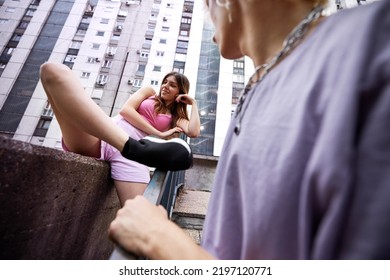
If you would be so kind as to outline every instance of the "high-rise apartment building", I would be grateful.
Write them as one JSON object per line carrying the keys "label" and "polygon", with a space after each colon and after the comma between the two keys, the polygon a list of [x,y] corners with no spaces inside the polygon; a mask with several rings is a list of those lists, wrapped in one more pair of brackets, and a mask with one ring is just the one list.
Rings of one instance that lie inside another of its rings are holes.
{"label": "high-rise apartment building", "polygon": [[[239,59],[232,61],[221,58],[216,45],[212,43],[213,27],[205,17],[203,1],[191,0],[0,0],[0,134],[20,140],[50,147],[61,148],[61,136],[60,131],[39,79],[39,67],[46,61],[54,61],[67,65],[80,80],[87,94],[110,116],[114,116],[131,94],[144,85],[151,85],[158,89],[164,75],[172,70],[184,73],[190,80],[190,94],[196,98],[200,112],[201,122],[201,137],[189,140],[194,153],[209,156],[219,156],[228,124],[237,103],[239,95],[254,68],[252,62],[246,58]],[[361,1],[331,0],[330,10],[335,10],[372,1]]]}

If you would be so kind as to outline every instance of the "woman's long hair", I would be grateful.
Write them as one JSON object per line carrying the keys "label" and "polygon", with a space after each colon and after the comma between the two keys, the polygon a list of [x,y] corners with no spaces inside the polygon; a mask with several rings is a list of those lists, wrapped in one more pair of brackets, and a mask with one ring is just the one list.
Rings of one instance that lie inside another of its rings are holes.
{"label": "woman's long hair", "polygon": [[[154,108],[156,113],[165,113],[170,110],[172,117],[171,127],[176,127],[178,119],[184,119],[189,120],[187,112],[187,105],[181,102],[173,102],[169,108],[166,105],[164,101],[161,97],[161,87],[158,95],[155,99],[155,103]],[[176,72],[171,72],[166,74],[162,81],[162,86],[165,82],[169,76],[174,76],[176,80],[177,84],[179,88],[179,94],[188,94],[189,90],[190,84],[186,76],[180,73]]]}

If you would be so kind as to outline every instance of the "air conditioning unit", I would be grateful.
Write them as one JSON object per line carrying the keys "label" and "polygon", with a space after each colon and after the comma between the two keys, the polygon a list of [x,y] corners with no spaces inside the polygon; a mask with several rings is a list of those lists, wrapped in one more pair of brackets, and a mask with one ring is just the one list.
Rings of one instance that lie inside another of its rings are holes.
{"label": "air conditioning unit", "polygon": [[123,28],[123,26],[121,25],[117,25],[116,29],[119,31],[121,31]]}
{"label": "air conditioning unit", "polygon": [[127,85],[133,85],[133,83],[134,81],[130,79],[129,79],[127,83],[129,84]]}
{"label": "air conditioning unit", "polygon": [[165,22],[168,21],[167,17],[163,17],[163,21]]}
{"label": "air conditioning unit", "polygon": [[102,86],[104,86],[106,83],[107,82],[101,81],[97,81],[97,85]]}
{"label": "air conditioning unit", "polygon": [[108,56],[113,56],[114,54],[114,53],[110,51],[110,52],[107,53]]}
{"label": "air conditioning unit", "polygon": [[100,62],[100,58],[96,57],[95,60],[95,62]]}
{"label": "air conditioning unit", "polygon": [[139,54],[142,52],[139,50],[137,50],[136,53]]}

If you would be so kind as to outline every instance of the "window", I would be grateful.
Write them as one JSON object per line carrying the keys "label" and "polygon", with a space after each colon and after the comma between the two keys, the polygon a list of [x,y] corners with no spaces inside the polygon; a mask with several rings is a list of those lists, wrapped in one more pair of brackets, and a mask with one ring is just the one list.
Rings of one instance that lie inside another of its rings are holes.
{"label": "window", "polygon": [[89,24],[91,21],[91,17],[87,17],[85,16],[81,19],[81,23]]}
{"label": "window", "polygon": [[111,68],[112,64],[112,61],[110,60],[105,60],[102,66],[102,67]]}
{"label": "window", "polygon": [[100,44],[93,43],[92,45],[92,49],[94,49],[98,50],[100,48]]}
{"label": "window", "polygon": [[173,71],[175,71],[183,74],[184,72],[185,62],[179,61],[175,61],[173,67]]}
{"label": "window", "polygon": [[42,111],[42,116],[51,117],[53,117],[54,114],[51,107],[50,103],[47,100],[45,106]]}
{"label": "window", "polygon": [[184,68],[185,64],[185,62],[181,61],[174,61],[174,65],[172,66],[179,68]]}
{"label": "window", "polygon": [[147,58],[148,58],[149,54],[148,52],[141,52],[140,55],[140,57]]}
{"label": "window", "polygon": [[105,18],[102,18],[100,22],[102,24],[108,24],[109,23],[109,19]]}
{"label": "window", "polygon": [[180,30],[179,36],[180,34],[180,36],[184,36],[188,37],[189,35],[189,31],[187,30]]}
{"label": "window", "polygon": [[181,23],[190,24],[191,24],[191,18],[187,17],[183,17],[182,16]]}
{"label": "window", "polygon": [[20,22],[20,23],[18,27],[19,28],[23,29],[27,28],[28,24],[28,22],[24,21]]}
{"label": "window", "polygon": [[94,57],[88,57],[87,60],[88,63],[95,63],[96,62],[96,58]]}
{"label": "window", "polygon": [[194,3],[191,1],[185,1],[184,6],[183,8],[184,12],[191,13],[193,12],[193,7]]}
{"label": "window", "polygon": [[109,46],[107,49],[107,55],[110,56],[111,56],[115,55],[117,48],[113,46]]}
{"label": "window", "polygon": [[188,45],[188,43],[189,42],[185,41],[178,40],[177,43],[177,47],[182,48],[183,48],[187,49]]}
{"label": "window", "polygon": [[104,36],[105,32],[103,31],[97,31],[96,36]]}
{"label": "window", "polygon": [[154,31],[156,26],[153,24],[148,24],[148,31]]}
{"label": "window", "polygon": [[6,24],[8,21],[8,19],[0,19],[0,24]]}
{"label": "window", "polygon": [[27,16],[33,16],[33,15],[35,11],[36,10],[28,9],[27,10],[25,14]]}
{"label": "window", "polygon": [[97,83],[99,85],[105,85],[107,82],[108,76],[106,75],[101,74],[98,76]]}
{"label": "window", "polygon": [[6,7],[6,8],[5,12],[10,13],[14,13],[16,9],[15,7]]}
{"label": "window", "polygon": [[233,82],[238,83],[244,83],[245,81],[245,77],[242,75],[237,74],[233,74]]}
{"label": "window", "polygon": [[126,17],[128,13],[127,11],[121,10],[118,12],[118,17]]}
{"label": "window", "polygon": [[72,41],[70,47],[70,48],[75,49],[80,49],[81,45],[82,42],[80,41]]}
{"label": "window", "polygon": [[84,78],[89,78],[91,74],[90,72],[82,72],[81,77]]}
{"label": "window", "polygon": [[11,41],[18,42],[19,42],[22,36],[18,34],[14,34],[11,39]]}
{"label": "window", "polygon": [[162,31],[166,32],[169,31],[169,27],[163,26],[162,27]]}
{"label": "window", "polygon": [[160,72],[161,70],[161,66],[154,66],[153,71],[155,71]]}
{"label": "window", "polygon": [[76,35],[83,36],[86,34],[86,30],[80,29],[79,28],[76,32]]}
{"label": "window", "polygon": [[77,56],[75,55],[70,55],[68,54],[65,58],[65,62],[74,62],[76,60]]}
{"label": "window", "polygon": [[160,43],[162,44],[166,44],[167,40],[165,39],[160,39]]}
{"label": "window", "polygon": [[140,79],[137,79],[133,80],[133,86],[137,87],[141,87],[142,85],[142,80]]}
{"label": "window", "polygon": [[154,86],[158,86],[158,81],[156,80],[151,80],[151,85]]}
{"label": "window", "polygon": [[111,40],[118,41],[119,41],[120,37],[120,35],[113,34],[113,37],[112,35]]}
{"label": "window", "polygon": [[5,48],[3,52],[3,54],[8,55],[12,55],[12,54],[15,49],[16,48],[9,47],[7,48]]}
{"label": "window", "polygon": [[177,44],[176,52],[179,53],[183,53],[183,54],[187,53],[188,43],[189,42],[184,41],[180,41],[180,39],[177,43]]}
{"label": "window", "polygon": [[244,66],[244,61],[236,60],[233,62],[233,67],[236,68],[242,68],[243,70]]}
{"label": "window", "polygon": [[158,51],[157,50],[156,55],[161,57],[164,56],[164,52],[162,51]]}
{"label": "window", "polygon": [[184,69],[182,68],[174,68],[173,71],[183,74],[184,74]]}
{"label": "window", "polygon": [[51,121],[51,119],[40,119],[37,126],[38,129],[48,129],[50,125]]}
{"label": "window", "polygon": [[146,65],[142,64],[138,65],[138,67],[137,71],[144,72],[145,70]]}

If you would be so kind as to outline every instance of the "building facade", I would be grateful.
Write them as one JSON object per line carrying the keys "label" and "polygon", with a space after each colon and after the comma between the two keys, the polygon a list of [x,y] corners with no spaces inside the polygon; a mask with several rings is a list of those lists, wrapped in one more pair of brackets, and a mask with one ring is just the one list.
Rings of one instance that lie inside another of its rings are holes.
{"label": "building facade", "polygon": [[[110,116],[114,116],[131,94],[144,85],[151,85],[158,90],[163,76],[172,70],[184,73],[190,80],[190,94],[197,99],[201,121],[201,137],[189,140],[195,154],[210,156],[220,156],[225,134],[240,93],[254,68],[248,57],[232,61],[221,58],[216,45],[212,43],[213,27],[205,17],[203,1],[185,0],[0,0],[0,134],[23,141],[61,149],[61,133],[39,79],[39,68],[46,60],[66,64],[80,80],[87,94]],[[330,3],[329,12],[373,1],[357,1],[337,0]]]}

